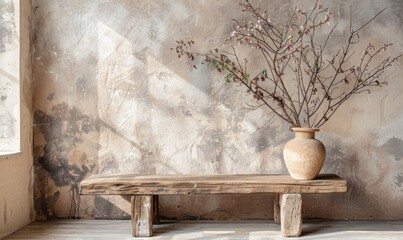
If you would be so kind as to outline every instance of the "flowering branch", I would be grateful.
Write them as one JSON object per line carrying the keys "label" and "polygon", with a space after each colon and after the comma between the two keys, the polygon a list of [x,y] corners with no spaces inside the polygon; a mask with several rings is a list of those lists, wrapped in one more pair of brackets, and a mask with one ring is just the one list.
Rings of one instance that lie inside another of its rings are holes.
{"label": "flowering branch", "polygon": [[[319,127],[329,120],[340,106],[353,95],[365,92],[370,93],[371,87],[380,87],[387,84],[386,80],[381,79],[382,74],[403,55],[379,57],[393,45],[385,44],[377,48],[369,42],[360,56],[360,61],[353,64],[352,57],[358,55],[355,49],[360,41],[359,32],[385,10],[385,8],[368,21],[356,29],[351,26],[347,42],[336,52],[332,54],[324,54],[337,26],[335,23],[325,35],[320,33],[326,25],[331,25],[331,12],[318,1],[314,5],[310,11],[295,9],[284,25],[276,26],[269,17],[266,11],[262,10],[260,6],[253,6],[248,0],[240,3],[242,10],[251,16],[251,20],[241,22],[234,19],[230,36],[226,38],[225,43],[231,45],[230,51],[214,49],[206,53],[200,53],[192,50],[195,41],[178,41],[175,50],[179,58],[184,56],[192,61],[198,58],[202,58],[204,63],[211,65],[218,71],[226,74],[225,78],[226,82],[235,82],[243,85],[259,106],[266,106],[274,113],[293,127]],[[259,70],[248,66],[247,59],[240,60],[235,44],[252,48],[266,63],[266,68]]]}

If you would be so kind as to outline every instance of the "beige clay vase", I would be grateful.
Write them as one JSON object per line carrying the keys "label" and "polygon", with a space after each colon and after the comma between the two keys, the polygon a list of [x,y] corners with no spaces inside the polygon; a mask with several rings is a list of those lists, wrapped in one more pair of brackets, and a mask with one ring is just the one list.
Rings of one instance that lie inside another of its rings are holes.
{"label": "beige clay vase", "polygon": [[325,147],[319,140],[315,139],[315,132],[320,130],[316,128],[292,128],[292,131],[295,132],[295,138],[287,142],[283,150],[283,155],[286,166],[292,178],[300,180],[310,180],[315,178],[319,173],[323,165],[325,159],[326,153]]}

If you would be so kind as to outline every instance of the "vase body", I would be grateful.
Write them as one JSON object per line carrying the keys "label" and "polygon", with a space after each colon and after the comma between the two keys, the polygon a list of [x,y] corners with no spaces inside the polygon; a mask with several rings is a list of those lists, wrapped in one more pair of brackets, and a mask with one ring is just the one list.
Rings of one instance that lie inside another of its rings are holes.
{"label": "vase body", "polygon": [[315,132],[320,130],[316,128],[292,128],[292,130],[295,134],[295,138],[287,142],[283,150],[283,155],[286,166],[291,177],[295,179],[302,180],[310,180],[315,178],[319,173],[324,163],[326,155],[326,151],[324,146],[319,140],[315,139]]}

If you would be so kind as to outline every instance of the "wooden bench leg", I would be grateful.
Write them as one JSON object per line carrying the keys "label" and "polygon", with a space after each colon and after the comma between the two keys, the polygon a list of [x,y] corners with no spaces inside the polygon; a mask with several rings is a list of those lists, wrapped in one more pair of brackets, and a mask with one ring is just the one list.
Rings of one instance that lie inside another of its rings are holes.
{"label": "wooden bench leg", "polygon": [[132,233],[133,237],[152,237],[152,232],[153,204],[153,197],[150,195],[146,195],[144,196],[131,196],[132,211],[132,215],[131,219],[132,225]]}
{"label": "wooden bench leg", "polygon": [[153,224],[157,225],[160,224],[159,213],[159,196],[157,195],[153,195]]}
{"label": "wooden bench leg", "polygon": [[280,198],[281,218],[281,232],[284,237],[297,237],[301,235],[302,224],[301,207],[302,201],[301,194],[282,194]]}
{"label": "wooden bench leg", "polygon": [[274,221],[276,224],[280,224],[281,220],[280,222],[281,217],[280,212],[280,200],[281,194],[277,193],[276,194],[275,192],[273,201],[274,205],[273,212],[273,217]]}

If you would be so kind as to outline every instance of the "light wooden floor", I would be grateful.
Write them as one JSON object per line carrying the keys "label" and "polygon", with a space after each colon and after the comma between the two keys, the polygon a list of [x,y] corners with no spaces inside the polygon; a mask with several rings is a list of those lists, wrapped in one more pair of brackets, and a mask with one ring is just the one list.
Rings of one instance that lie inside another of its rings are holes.
{"label": "light wooden floor", "polygon": [[[280,234],[280,226],[275,224],[271,221],[214,222],[208,221],[188,221],[184,222],[171,222],[154,226],[154,237],[149,239],[283,239]],[[63,239],[92,239],[97,240],[112,239],[116,240],[125,239],[131,239],[131,230],[130,221],[95,220],[91,221],[87,220],[79,220],[75,221],[59,221],[37,222],[30,225],[5,238],[6,239],[25,239],[35,240],[39,239],[43,240],[54,239],[58,240]],[[332,222],[318,222],[303,222],[303,235],[299,239],[303,240],[308,239],[361,239],[365,240],[380,239],[403,239],[403,221],[395,222],[334,221]]]}

